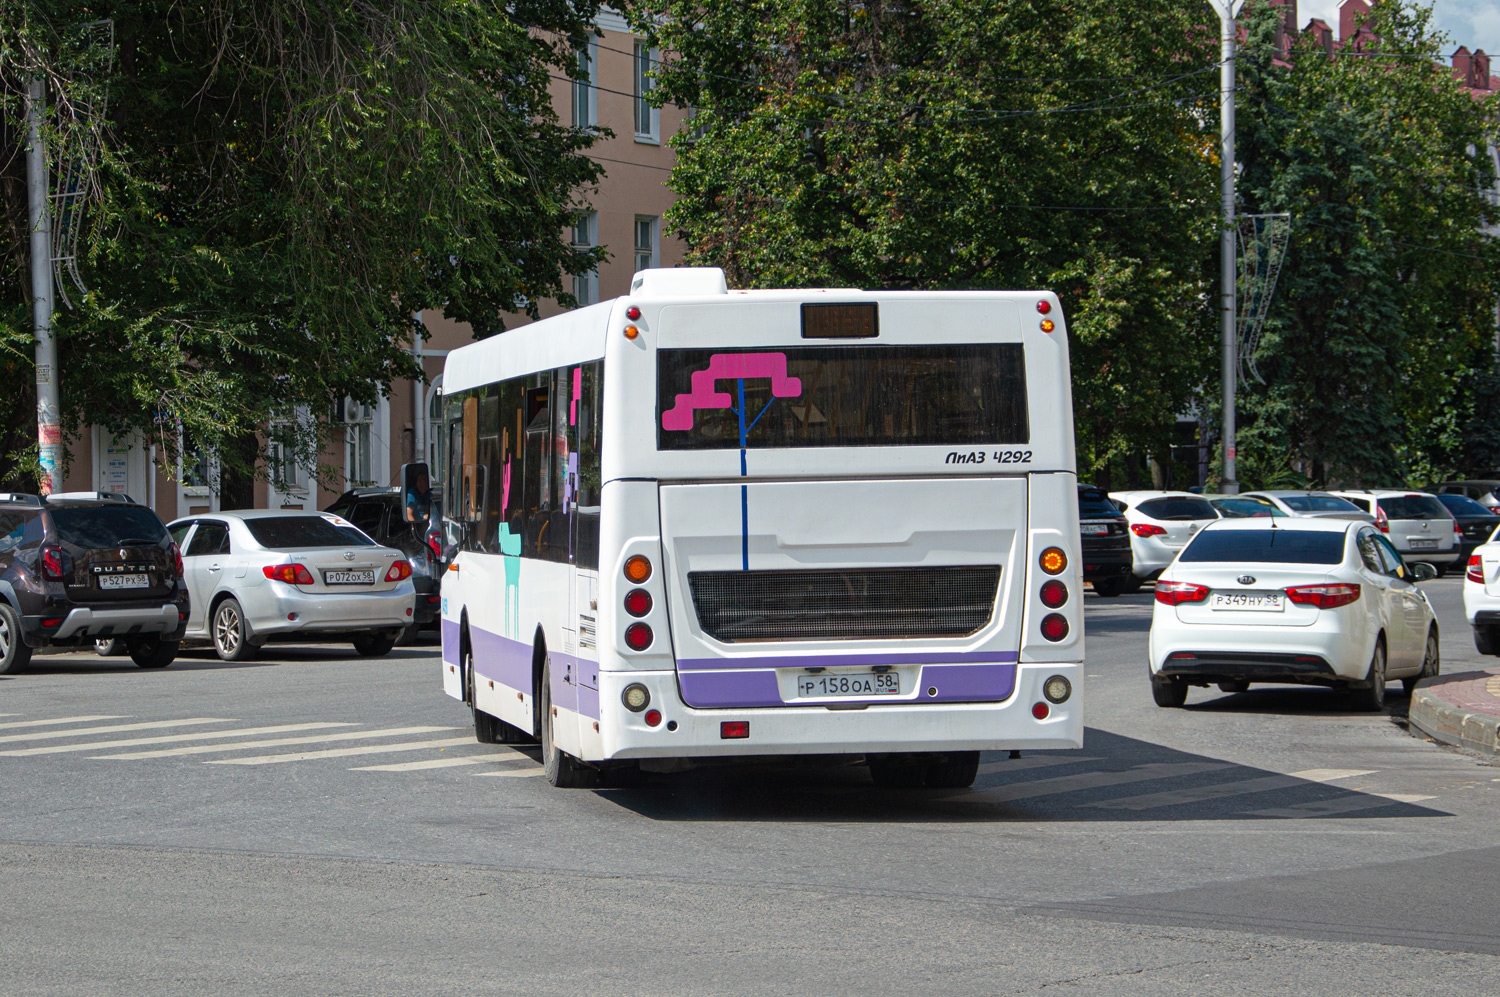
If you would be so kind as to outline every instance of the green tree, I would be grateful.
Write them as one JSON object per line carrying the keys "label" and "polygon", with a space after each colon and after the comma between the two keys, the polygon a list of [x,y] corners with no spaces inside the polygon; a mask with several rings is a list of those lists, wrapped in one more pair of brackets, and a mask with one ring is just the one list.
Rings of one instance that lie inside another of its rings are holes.
{"label": "green tree", "polygon": [[1482,438],[1500,419],[1493,396],[1480,388],[1494,383],[1495,302],[1500,289],[1500,252],[1482,229],[1500,220],[1487,195],[1497,181],[1489,150],[1498,102],[1470,97],[1441,62],[1441,37],[1432,31],[1430,9],[1410,0],[1388,0],[1369,15],[1378,54],[1342,53],[1331,59],[1308,38],[1296,47],[1288,64],[1275,58],[1275,9],[1263,6],[1247,15],[1248,40],[1243,52],[1239,128],[1242,211],[1291,213],[1292,237],[1258,356],[1265,383],[1251,382],[1242,396],[1242,449],[1268,468],[1298,462],[1314,482],[1378,485],[1421,480],[1495,449]]}
{"label": "green tree", "polygon": [[664,52],[655,98],[694,108],[693,131],[677,138],[678,161],[669,185],[682,197],[668,215],[695,263],[722,266],[735,286],[874,286],[892,288],[1047,288],[1060,293],[1070,327],[1080,473],[1087,475],[1127,450],[1163,453],[1173,424],[1212,370],[1209,245],[1213,244],[1216,166],[1204,122],[1211,122],[1217,76],[1214,44],[1192,4],[879,0],[767,0],[705,6],[692,0],[640,0],[631,7],[639,29],[654,34]]}
{"label": "green tree", "polygon": [[[591,269],[598,251],[575,251],[562,239],[578,194],[596,181],[600,170],[585,156],[593,135],[558,124],[547,91],[551,76],[577,71],[571,48],[584,39],[599,0],[522,0],[503,6],[472,0],[116,0],[0,0],[0,142],[7,237],[0,263],[12,293],[2,312],[0,364],[16,385],[31,383],[23,143],[25,83],[37,75],[48,80],[56,113],[48,134],[56,172],[80,157],[91,167],[81,243],[88,294],[58,315],[63,404],[68,423],[145,429],[172,454],[179,420],[187,436],[244,472],[259,454],[252,434],[299,404],[319,414],[344,395],[370,402],[395,379],[422,376],[408,354],[415,309],[438,307],[486,336],[502,329],[502,314],[553,296],[568,301],[562,275]],[[29,436],[34,395],[17,390],[0,408],[0,452],[13,454],[0,479],[12,475]],[[108,18],[114,40],[89,44],[78,26]],[[306,456],[317,442],[304,434],[293,441]],[[84,114],[108,96],[107,114]]]}

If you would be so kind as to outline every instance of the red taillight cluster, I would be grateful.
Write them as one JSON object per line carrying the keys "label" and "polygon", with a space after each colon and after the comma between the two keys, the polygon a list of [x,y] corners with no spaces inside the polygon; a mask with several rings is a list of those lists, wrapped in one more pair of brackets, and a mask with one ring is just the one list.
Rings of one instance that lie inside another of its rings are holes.
{"label": "red taillight cluster", "polygon": [[[654,635],[650,626],[642,621],[628,625],[624,632],[624,640],[629,649],[639,652],[648,649],[654,641]],[[650,593],[643,588],[634,588],[627,593],[623,601],[624,609],[630,616],[639,618],[648,614],[653,606]],[[634,555],[626,560],[623,570],[627,580],[637,585],[641,585],[651,578],[653,569],[649,559],[641,555]]]}
{"label": "red taillight cluster", "polygon": [[66,572],[64,561],[65,555],[61,547],[56,545],[46,545],[41,548],[40,557],[44,577],[55,580],[63,580]]}
{"label": "red taillight cluster", "polygon": [[1453,530],[1456,539],[1461,539],[1463,534],[1463,529],[1460,523],[1455,519],[1453,522]]}
{"label": "red taillight cluster", "polygon": [[[1064,582],[1056,578],[1043,582],[1038,594],[1042,604],[1051,610],[1060,607],[1068,601],[1069,591]],[[1069,561],[1066,552],[1058,547],[1049,547],[1042,552],[1038,559],[1038,565],[1046,575],[1059,575],[1068,568]],[[1042,636],[1050,642],[1064,641],[1070,631],[1066,617],[1058,613],[1050,613],[1043,618],[1040,625]]]}
{"label": "red taillight cluster", "polygon": [[184,577],[184,563],[180,548],[174,542],[171,546],[174,562],[174,569],[176,577],[180,579]]}
{"label": "red taillight cluster", "polygon": [[1484,580],[1482,563],[1482,559],[1480,555],[1475,554],[1470,556],[1467,564],[1467,568],[1465,576],[1466,580],[1483,584]]}
{"label": "red taillight cluster", "polygon": [[1310,605],[1320,609],[1333,609],[1353,603],[1359,599],[1361,588],[1359,584],[1337,583],[1292,587],[1284,590],[1290,602],[1297,604]]}
{"label": "red taillight cluster", "polygon": [[1209,593],[1209,587],[1188,582],[1166,581],[1158,580],[1155,585],[1155,598],[1157,602],[1171,606],[1187,603],[1201,602],[1206,599]]}
{"label": "red taillight cluster", "polygon": [[1153,524],[1135,524],[1131,526],[1132,532],[1136,535],[1143,538],[1148,538],[1154,536],[1164,535],[1168,532],[1163,528]]}
{"label": "red taillight cluster", "polygon": [[443,553],[441,538],[440,534],[435,531],[428,534],[426,538],[426,546],[429,558],[434,563],[441,562]]}
{"label": "red taillight cluster", "polygon": [[263,566],[263,574],[268,579],[281,581],[289,584],[310,585],[314,583],[313,577],[305,565],[293,563]]}
{"label": "red taillight cluster", "polygon": [[385,577],[385,581],[390,582],[395,582],[409,578],[412,574],[412,567],[408,559],[399,559],[391,564]]}
{"label": "red taillight cluster", "polygon": [[1380,531],[1388,534],[1390,529],[1388,518],[1384,510],[1377,503],[1375,507],[1375,524]]}

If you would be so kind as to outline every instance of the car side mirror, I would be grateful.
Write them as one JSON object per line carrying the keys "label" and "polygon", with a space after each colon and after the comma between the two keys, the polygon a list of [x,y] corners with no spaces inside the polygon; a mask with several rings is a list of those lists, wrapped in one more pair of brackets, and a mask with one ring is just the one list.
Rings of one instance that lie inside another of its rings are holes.
{"label": "car side mirror", "polygon": [[1437,577],[1437,570],[1433,565],[1426,562],[1414,562],[1408,566],[1412,573],[1414,582],[1422,582],[1431,580]]}
{"label": "car side mirror", "polygon": [[424,461],[402,465],[400,469],[400,489],[402,498],[403,518],[409,522],[428,522],[432,497],[430,483],[429,467]]}

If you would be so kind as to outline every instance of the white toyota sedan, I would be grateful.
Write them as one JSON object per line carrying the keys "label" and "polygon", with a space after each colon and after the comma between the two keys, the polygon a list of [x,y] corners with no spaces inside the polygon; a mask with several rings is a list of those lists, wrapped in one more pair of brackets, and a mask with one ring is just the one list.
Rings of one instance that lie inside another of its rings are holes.
{"label": "white toyota sedan", "polygon": [[1488,541],[1475,549],[1468,558],[1463,589],[1463,598],[1466,618],[1472,626],[1475,646],[1479,653],[1492,656],[1500,655],[1500,542],[1496,542],[1500,534],[1498,529]]}
{"label": "white toyota sedan", "polygon": [[1137,591],[1142,582],[1155,578],[1202,527],[1220,518],[1219,513],[1204,496],[1190,493],[1158,490],[1113,492],[1108,497],[1124,514],[1129,525],[1133,576],[1127,586],[1126,591]]}
{"label": "white toyota sedan", "polygon": [[1184,705],[1188,686],[1216,683],[1226,692],[1243,692],[1252,681],[1324,685],[1349,690],[1358,709],[1381,710],[1387,681],[1399,677],[1409,692],[1420,678],[1439,674],[1439,634],[1432,607],[1416,583],[1434,577],[1434,568],[1424,563],[1409,565],[1373,524],[1343,520],[1278,518],[1223,520],[1203,528],[1157,581],[1148,651],[1154,701],[1165,708]]}
{"label": "white toyota sedan", "polygon": [[383,547],[341,517],[327,513],[280,510],[249,510],[196,515],[172,522],[167,529],[182,550],[191,603],[184,638],[210,638],[221,660],[245,660],[268,640],[348,639],[361,656],[385,655],[413,617],[415,596],[410,563],[400,550]]}

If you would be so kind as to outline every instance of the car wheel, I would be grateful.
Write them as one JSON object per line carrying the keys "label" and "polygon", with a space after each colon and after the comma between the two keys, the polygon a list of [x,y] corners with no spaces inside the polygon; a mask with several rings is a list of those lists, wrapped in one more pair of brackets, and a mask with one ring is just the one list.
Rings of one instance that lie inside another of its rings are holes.
{"label": "car wheel", "polygon": [[0,600],[0,674],[15,673],[25,669],[32,656],[32,649],[26,645],[22,637],[19,614],[7,603]]}
{"label": "car wheel", "polygon": [[1497,639],[1496,629],[1493,625],[1483,624],[1476,624],[1473,628],[1474,642],[1477,651],[1483,655],[1494,656],[1500,653],[1500,639]]}
{"label": "car wheel", "polygon": [[229,662],[245,661],[253,657],[256,649],[250,642],[248,629],[241,606],[234,598],[224,599],[214,611],[211,627],[211,632],[216,652],[221,660]]}
{"label": "car wheel", "polygon": [[400,635],[396,639],[395,646],[406,647],[413,646],[417,643],[421,624],[413,623],[401,631]]}
{"label": "car wheel", "polygon": [[1131,574],[1122,580],[1122,587],[1121,591],[1125,594],[1134,594],[1139,592],[1142,588],[1145,581]]}
{"label": "car wheel", "polygon": [[1367,687],[1351,690],[1351,699],[1355,709],[1368,712],[1377,712],[1383,710],[1385,697],[1387,652],[1382,635],[1377,640],[1367,676]]}
{"label": "car wheel", "polygon": [[1126,584],[1124,578],[1114,577],[1116,578],[1100,579],[1093,582],[1094,590],[1098,596],[1110,598],[1119,596],[1126,590]]}
{"label": "car wheel", "polygon": [[1443,564],[1432,564],[1435,571],[1435,577],[1439,579],[1444,578],[1449,569],[1449,565]]}
{"label": "car wheel", "polygon": [[904,789],[919,788],[924,784],[927,766],[909,758],[874,757],[867,760],[868,766],[872,780],[877,787],[887,789]]}
{"label": "car wheel", "polygon": [[1217,683],[1218,687],[1222,692],[1232,694],[1247,692],[1251,684],[1248,681],[1240,680],[1226,681]]}
{"label": "car wheel", "polygon": [[1184,679],[1177,677],[1169,677],[1153,676],[1151,680],[1153,699],[1158,707],[1169,708],[1179,708],[1185,705],[1187,694],[1187,684]]}
{"label": "car wheel", "polygon": [[96,654],[103,657],[125,656],[128,652],[124,640],[119,638],[108,638],[106,639],[97,639],[94,643]]}
{"label": "car wheel", "polygon": [[127,650],[132,660],[141,668],[152,669],[164,668],[171,664],[177,655],[180,644],[176,641],[168,641],[153,637],[138,638],[129,643]]}
{"label": "car wheel", "polygon": [[366,633],[355,636],[352,641],[353,647],[357,654],[364,657],[379,657],[388,654],[395,645],[397,638],[393,635],[381,633]]}
{"label": "car wheel", "polygon": [[587,767],[562,751],[556,745],[553,726],[555,718],[550,689],[550,663],[544,663],[541,678],[541,688],[539,692],[541,743],[545,777],[552,786],[560,788],[578,788],[584,786],[588,771]]}
{"label": "car wheel", "polygon": [[1440,643],[1437,631],[1429,628],[1421,672],[1417,676],[1402,678],[1403,688],[1409,697],[1414,691],[1420,679],[1437,677],[1440,672]]}
{"label": "car wheel", "polygon": [[980,754],[979,750],[951,754],[946,761],[931,763],[925,766],[924,783],[928,788],[966,788],[972,785],[977,776]]}

